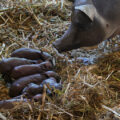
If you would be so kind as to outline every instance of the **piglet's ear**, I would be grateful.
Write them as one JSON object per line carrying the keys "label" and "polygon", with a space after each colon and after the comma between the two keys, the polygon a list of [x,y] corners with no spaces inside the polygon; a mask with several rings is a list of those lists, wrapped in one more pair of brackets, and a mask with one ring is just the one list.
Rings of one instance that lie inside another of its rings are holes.
{"label": "piglet's ear", "polygon": [[86,14],[91,20],[92,22],[94,19],[94,15],[95,17],[96,8],[92,5],[89,4],[85,5],[75,6],[75,9],[78,10],[79,10]]}

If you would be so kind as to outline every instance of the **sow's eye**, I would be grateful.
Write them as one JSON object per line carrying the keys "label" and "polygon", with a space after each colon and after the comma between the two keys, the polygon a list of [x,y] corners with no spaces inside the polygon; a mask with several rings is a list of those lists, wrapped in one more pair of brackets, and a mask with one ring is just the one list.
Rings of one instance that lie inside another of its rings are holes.
{"label": "sow's eye", "polygon": [[78,27],[84,29],[82,28],[87,28],[90,24],[91,26],[92,21],[86,14],[79,10],[74,9],[74,10],[72,14],[72,18],[71,19],[73,24]]}

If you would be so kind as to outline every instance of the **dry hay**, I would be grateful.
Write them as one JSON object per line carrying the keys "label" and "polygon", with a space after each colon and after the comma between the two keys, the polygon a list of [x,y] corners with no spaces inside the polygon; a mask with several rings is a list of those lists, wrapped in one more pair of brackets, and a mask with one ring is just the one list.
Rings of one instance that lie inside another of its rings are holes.
{"label": "dry hay", "polygon": [[[49,53],[53,55],[56,61],[56,70],[60,75],[62,77],[63,89],[62,91],[54,91],[58,94],[51,98],[44,93],[43,97],[42,104],[38,102],[38,103],[28,101],[27,103],[16,104],[15,108],[10,110],[1,110],[2,114],[0,114],[4,119],[6,118],[10,120],[44,120],[72,120],[70,119],[77,120],[98,120],[100,115],[105,112],[103,105],[110,106],[108,107],[113,107],[119,104],[120,98],[120,86],[118,83],[120,82],[119,73],[119,53],[110,54],[110,55],[100,60],[99,59],[100,63],[98,65],[84,66],[78,62],[74,62],[71,64],[68,57],[59,56],[52,47],[51,43],[62,35],[68,27],[70,23],[70,15],[71,11],[70,3],[64,1],[63,8],[60,0],[42,0],[38,2],[37,0],[33,3],[32,2],[14,1],[15,2],[9,1],[11,6],[5,4],[5,9],[0,10],[0,58],[9,57],[12,51],[18,48],[25,47],[29,48],[40,49]],[[8,89],[5,85],[1,80],[0,88],[1,90],[0,99],[8,99],[7,92],[8,94]],[[69,56],[66,52],[65,55]]]}

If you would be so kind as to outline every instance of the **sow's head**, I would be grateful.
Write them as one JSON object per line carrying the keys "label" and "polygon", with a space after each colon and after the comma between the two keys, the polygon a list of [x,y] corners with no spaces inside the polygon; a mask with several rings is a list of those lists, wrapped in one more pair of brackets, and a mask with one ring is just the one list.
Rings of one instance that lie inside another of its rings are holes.
{"label": "sow's head", "polygon": [[[115,2],[112,2],[112,4],[109,2],[105,2],[105,0],[74,0],[74,2],[72,10],[71,20],[71,24],[69,27],[69,28],[62,37],[54,42],[53,45],[59,52],[63,52],[82,47],[87,47],[95,45],[108,38],[112,36],[116,29],[116,24],[110,25],[112,22],[108,20],[110,19],[109,17],[111,14],[112,11],[113,17],[117,15],[113,13],[111,8],[114,3]],[[109,7],[104,10],[101,9],[102,8],[104,9],[104,7]],[[109,9],[110,5],[111,6],[110,11]],[[116,1],[120,2],[119,0],[115,0]],[[112,0],[111,0],[108,1],[114,1]],[[119,7],[120,9],[120,6],[116,6]],[[109,5],[107,5],[108,3]],[[106,10],[108,11],[105,11]],[[110,14],[107,14],[108,13]]]}

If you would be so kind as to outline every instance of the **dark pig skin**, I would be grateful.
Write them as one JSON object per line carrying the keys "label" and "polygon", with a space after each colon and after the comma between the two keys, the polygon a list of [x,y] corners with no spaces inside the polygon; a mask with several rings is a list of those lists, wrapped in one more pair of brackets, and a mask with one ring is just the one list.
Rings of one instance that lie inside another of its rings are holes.
{"label": "dark pig skin", "polygon": [[41,61],[44,61],[51,58],[51,55],[45,52],[44,52],[37,50],[29,48],[22,48],[18,49],[13,52],[12,51],[11,57],[15,57],[24,58],[32,60],[40,60],[41,58]]}
{"label": "dark pig skin", "polygon": [[56,80],[58,84],[60,81],[60,76],[58,75],[59,74],[53,71],[47,71],[43,73],[48,76],[50,79],[50,77],[54,77]]}
{"label": "dark pig skin", "polygon": [[[34,83],[30,83],[28,86],[23,89],[22,93],[24,94],[29,98],[33,96],[38,94],[42,94],[43,92],[43,86],[47,84],[48,84],[50,88],[55,87],[53,88],[59,89],[63,88],[62,87],[60,83],[57,83],[57,80],[53,77],[49,77],[51,78],[46,79],[40,84],[39,85]],[[49,88],[47,91],[49,91],[46,93],[50,93],[50,92]]]}
{"label": "dark pig skin", "polygon": [[40,84],[44,81],[43,80],[47,79],[47,76],[39,74],[33,74],[35,75],[31,75],[17,79],[11,86],[9,90],[9,94],[11,97],[15,97],[19,95],[21,95],[22,91],[27,85],[31,83]]}
{"label": "dark pig skin", "polygon": [[38,102],[42,103],[42,99],[43,95],[42,94],[38,94],[34,96],[33,99],[36,103],[37,102],[40,101]]}
{"label": "dark pig skin", "polygon": [[115,36],[120,34],[120,0],[74,0],[72,11],[71,20],[71,24],[69,28],[62,37],[54,42],[53,45],[59,52],[64,52],[68,51],[82,47],[88,47],[93,46],[98,44],[104,40],[109,39]]}
{"label": "dark pig skin", "polygon": [[34,96],[43,92],[43,87],[41,87],[41,86],[34,83],[30,83],[28,86],[23,89],[22,94],[24,94],[29,98]]}
{"label": "dark pig skin", "polygon": [[14,99],[4,100],[0,101],[0,110],[2,110],[3,108],[3,110],[7,109],[11,109],[15,107],[16,104],[20,104],[21,102],[21,104],[27,102],[29,100],[27,99],[22,99],[12,98]]}
{"label": "dark pig skin", "polygon": [[34,60],[30,60],[23,58],[5,58],[7,59],[2,59],[0,62],[0,73],[4,74],[8,74],[11,70],[13,70],[14,67],[27,64],[34,64],[38,62]]}
{"label": "dark pig skin", "polygon": [[39,64],[24,65],[18,66],[13,69],[11,75],[12,78],[18,79],[18,78],[30,75],[40,73],[42,73],[46,71],[54,69],[53,68],[53,66],[51,62],[47,61],[46,61],[44,62],[43,62]]}

